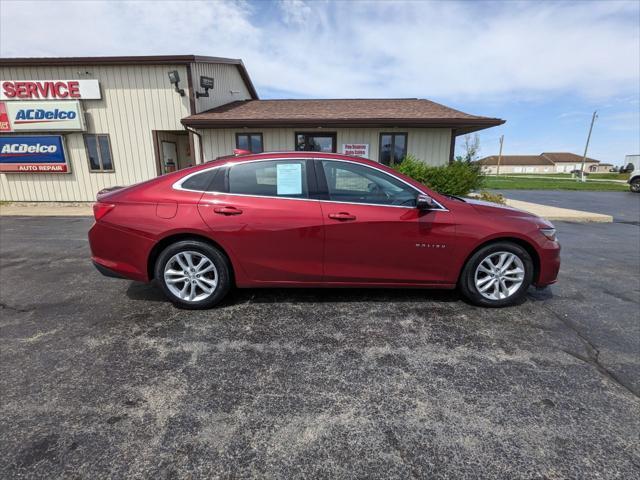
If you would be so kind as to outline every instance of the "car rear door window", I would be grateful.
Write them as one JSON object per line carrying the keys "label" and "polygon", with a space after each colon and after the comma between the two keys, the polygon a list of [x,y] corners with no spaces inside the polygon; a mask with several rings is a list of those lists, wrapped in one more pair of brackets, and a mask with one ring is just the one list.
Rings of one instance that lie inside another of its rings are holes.
{"label": "car rear door window", "polygon": [[229,188],[229,193],[260,196],[298,198],[308,198],[308,192],[306,168],[306,162],[302,160],[293,160],[289,161],[264,161],[241,163],[230,167],[228,178]]}
{"label": "car rear door window", "polygon": [[412,207],[416,205],[417,191],[403,182],[377,169],[355,163],[334,161],[322,161],[322,167],[326,181],[330,200],[343,202],[388,205]]}

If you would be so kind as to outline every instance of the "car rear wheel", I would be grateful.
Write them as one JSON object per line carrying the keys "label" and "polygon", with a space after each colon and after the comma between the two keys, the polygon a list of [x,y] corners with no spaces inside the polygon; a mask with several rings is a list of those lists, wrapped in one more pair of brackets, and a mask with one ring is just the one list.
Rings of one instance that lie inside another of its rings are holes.
{"label": "car rear wheel", "polygon": [[633,179],[630,183],[630,190],[635,193],[640,193],[640,177]]}
{"label": "car rear wheel", "polygon": [[155,266],[155,277],[166,296],[175,304],[185,308],[194,309],[200,309],[209,308],[219,303],[229,290],[231,284],[229,267],[227,259],[218,249],[204,242],[193,240],[178,241],[164,249],[159,256]]}
{"label": "car rear wheel", "polygon": [[533,279],[534,269],[531,257],[525,249],[515,243],[507,242],[498,242],[483,247],[471,256],[464,267],[460,279],[460,288],[465,297],[476,305],[490,307],[501,307],[516,304],[523,299]]}

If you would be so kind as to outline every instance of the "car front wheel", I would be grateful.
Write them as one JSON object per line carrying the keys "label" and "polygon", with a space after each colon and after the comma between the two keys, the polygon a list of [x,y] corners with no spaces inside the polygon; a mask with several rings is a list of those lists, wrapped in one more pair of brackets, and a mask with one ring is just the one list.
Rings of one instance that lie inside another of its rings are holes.
{"label": "car front wheel", "polygon": [[502,307],[516,304],[523,299],[533,279],[534,269],[531,257],[525,249],[515,243],[507,242],[498,242],[483,247],[473,254],[464,267],[459,282],[461,291],[466,298],[476,305],[490,307]]}
{"label": "car front wheel", "polygon": [[630,190],[635,193],[640,193],[640,177],[633,179],[630,183]]}
{"label": "car front wheel", "polygon": [[211,245],[204,242],[193,240],[187,240],[174,243],[163,250],[156,261],[155,270],[155,277],[166,296],[175,304],[185,308],[194,309],[200,309],[209,308],[219,303],[229,290],[231,284],[229,267],[226,257],[217,249]]}

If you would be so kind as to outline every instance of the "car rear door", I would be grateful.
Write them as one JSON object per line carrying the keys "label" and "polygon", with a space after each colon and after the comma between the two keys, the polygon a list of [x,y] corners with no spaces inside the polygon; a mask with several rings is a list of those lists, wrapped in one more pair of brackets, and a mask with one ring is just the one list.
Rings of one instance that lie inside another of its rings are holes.
{"label": "car rear door", "polygon": [[[271,160],[267,159],[241,162],[225,167],[217,181],[219,192],[206,192],[200,200],[199,211],[212,232],[212,236],[226,248],[230,250],[250,284],[271,283],[285,284],[289,283],[320,282],[322,278],[322,258],[323,244],[322,211],[317,200],[309,198],[309,173],[306,160],[296,159]],[[242,287],[242,278],[238,282]]]}
{"label": "car rear door", "polygon": [[397,283],[416,284],[420,283],[433,284],[456,282],[448,259],[455,249],[455,226],[451,213],[444,208],[430,211],[420,211],[415,206],[415,200],[418,193],[413,187],[382,171],[359,163],[337,160],[317,160],[315,165],[321,190],[326,187],[327,198],[321,202],[325,233],[325,254],[324,263],[325,281],[333,283],[392,284]]}

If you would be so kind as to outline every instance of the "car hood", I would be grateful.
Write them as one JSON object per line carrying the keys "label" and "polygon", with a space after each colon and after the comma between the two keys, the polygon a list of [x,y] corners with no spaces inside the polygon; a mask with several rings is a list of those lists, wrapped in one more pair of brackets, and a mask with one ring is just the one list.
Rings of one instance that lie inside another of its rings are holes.
{"label": "car hood", "polygon": [[553,227],[553,224],[546,220],[538,216],[523,210],[504,205],[500,205],[495,203],[476,199],[471,199],[465,198],[465,202],[469,204],[479,213],[485,215],[491,215],[515,218],[532,221],[542,226]]}

